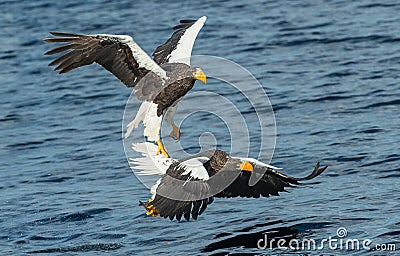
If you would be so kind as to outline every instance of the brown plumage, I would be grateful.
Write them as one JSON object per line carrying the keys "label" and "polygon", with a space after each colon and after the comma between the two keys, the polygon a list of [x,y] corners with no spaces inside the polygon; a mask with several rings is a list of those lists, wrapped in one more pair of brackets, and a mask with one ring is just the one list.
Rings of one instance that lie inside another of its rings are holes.
{"label": "brown plumage", "polygon": [[138,62],[134,59],[131,48],[119,38],[110,36],[74,34],[58,32],[49,32],[53,35],[59,37],[53,38],[47,38],[43,40],[50,43],[66,42],[69,43],[46,52],[45,55],[51,55],[67,51],[68,52],[57,58],[48,65],[50,66],[59,65],[54,69],[59,71],[60,74],[65,73],[82,66],[91,64],[95,62],[99,64],[116,76],[118,79],[128,87],[134,87],[137,82],[147,74],[150,70],[139,66]]}
{"label": "brown plumage", "polygon": [[193,78],[196,72],[200,70],[199,68],[194,68],[182,63],[165,63],[160,66],[167,72],[168,80],[163,84],[160,78],[152,74],[148,75],[137,84],[134,89],[134,92],[138,99],[142,101],[149,101],[158,104],[157,115],[161,116],[167,108],[171,106],[175,102],[187,94],[194,86],[196,79]]}
{"label": "brown plumage", "polygon": [[[246,197],[250,198],[267,197],[271,195],[278,196],[280,192],[286,192],[286,188],[301,185],[300,181],[310,180],[318,176],[326,170],[327,166],[321,168],[318,162],[312,173],[306,177],[300,178],[292,177],[277,171],[271,167],[255,160],[252,163],[251,159],[230,157],[226,152],[219,150],[207,151],[171,164],[156,189],[156,194],[151,204],[157,209],[158,213],[161,217],[180,220],[183,216],[188,221],[191,215],[194,220],[212,203],[215,197]],[[204,162],[203,166],[209,177],[208,179],[199,178],[198,174],[190,170],[190,165],[186,166],[185,162],[189,160],[202,158]],[[240,169],[239,166],[245,162],[249,162],[253,168],[251,171]],[[253,186],[249,185],[251,175],[256,175],[258,182]]]}
{"label": "brown plumage", "polygon": [[[98,63],[117,77],[123,83],[128,87],[134,87],[134,91],[139,100],[144,101],[152,101],[159,105],[157,113],[159,117],[169,107],[178,100],[182,98],[193,86],[196,80],[194,77],[198,72],[202,72],[200,68],[192,67],[183,63],[167,63],[169,54],[176,48],[181,35],[178,37],[175,33],[171,38],[173,44],[168,41],[157,49],[153,55],[158,56],[156,64],[149,56],[142,53],[136,53],[136,46],[141,50],[129,36],[97,35],[90,35],[55,32],[50,32],[56,38],[48,38],[44,39],[45,42],[54,43],[69,43],[48,51],[44,54],[49,55],[65,52],[67,52],[57,58],[48,65],[52,66],[56,65],[55,70],[61,71],[58,73],[65,73],[82,66],[94,63]],[[186,29],[179,29],[178,33],[184,33]],[[160,75],[160,72],[164,72],[165,76]],[[194,23],[184,23],[188,26]]]}
{"label": "brown plumage", "polygon": [[195,20],[181,20],[179,25],[174,26],[173,29],[175,31],[171,37],[163,44],[157,47],[153,53],[153,57],[154,61],[160,65],[169,62],[169,59],[171,54],[177,47],[182,36],[184,35],[188,28],[189,28],[197,21]]}

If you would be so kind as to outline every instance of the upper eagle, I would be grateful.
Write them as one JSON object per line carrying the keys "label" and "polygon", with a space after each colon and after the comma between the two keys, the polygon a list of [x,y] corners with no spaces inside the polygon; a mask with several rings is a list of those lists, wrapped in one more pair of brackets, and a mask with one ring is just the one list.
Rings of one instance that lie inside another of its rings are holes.
{"label": "upper eagle", "polygon": [[128,87],[133,87],[135,95],[143,102],[134,120],[129,124],[126,137],[142,120],[145,126],[145,136],[151,141],[157,141],[159,145],[159,151],[168,156],[160,140],[160,132],[162,119],[164,115],[173,128],[171,135],[180,138],[180,131],[173,121],[173,117],[179,100],[193,87],[196,79],[206,83],[206,76],[200,67],[190,67],[190,57],[195,39],[206,21],[206,17],[204,16],[196,20],[181,20],[179,25],[175,26],[173,35],[163,44],[157,47],[153,54],[154,60],[140,48],[130,36],[124,35],[94,34],[80,34],[57,32],[50,32],[55,37],[43,39],[45,42],[56,43],[68,43],[48,51],[44,54],[49,55],[60,53],[64,53],[49,64],[50,66],[57,65],[55,69],[61,71],[58,73],[65,73],[82,66],[98,63],[113,74],[124,84]]}

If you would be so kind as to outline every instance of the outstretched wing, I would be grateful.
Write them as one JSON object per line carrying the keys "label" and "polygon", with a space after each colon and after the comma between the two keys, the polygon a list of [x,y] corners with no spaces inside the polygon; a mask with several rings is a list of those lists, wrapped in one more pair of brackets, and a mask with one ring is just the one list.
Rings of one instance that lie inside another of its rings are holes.
{"label": "outstretched wing", "polygon": [[[179,25],[172,27],[175,31],[171,37],[163,44],[157,47],[153,54],[154,61],[160,65],[167,63],[182,63],[186,64],[190,66],[190,59],[194,43],[199,32],[203,26],[207,18],[204,16],[196,20],[181,20]],[[175,113],[177,109],[177,103],[182,99],[177,99],[174,105],[168,108],[167,109],[167,113],[165,116],[165,121],[175,127],[174,120]]]}
{"label": "outstretched wing", "polygon": [[[160,216],[164,218],[168,218],[172,221],[175,217],[179,222],[183,216],[185,220],[190,220],[191,217],[196,220],[206,209],[208,205],[214,201],[213,197],[206,198],[202,199],[193,199],[195,198],[192,193],[185,191],[183,192],[180,200],[171,199],[169,196],[164,196],[164,194],[157,193],[157,189],[158,190],[165,189],[165,186],[168,186],[168,190],[173,188],[174,183],[167,183],[161,179],[161,183],[157,187],[156,195],[152,203],[157,210]],[[179,187],[174,190],[178,191]]]}
{"label": "outstretched wing", "polygon": [[[314,178],[318,176],[326,170],[327,166],[320,168],[319,163],[317,163],[312,173],[306,177],[302,178],[298,178],[292,177],[277,171],[272,168],[263,166],[258,168],[267,168],[267,170],[261,173],[254,170],[254,172],[242,171],[233,183],[232,183],[225,189],[216,195],[214,197],[252,197],[257,198],[261,196],[265,197],[269,197],[271,195],[278,196],[280,192],[284,192],[286,187],[291,187],[294,185],[300,185],[299,181],[309,180]],[[250,175],[262,175],[259,180],[254,186],[249,186]]]}
{"label": "outstretched wing", "polygon": [[209,159],[196,158],[183,162],[177,162],[170,166],[165,175],[157,187],[155,197],[152,203],[155,207],[161,217],[180,220],[183,216],[187,220],[191,218],[196,219],[205,211],[208,205],[213,202],[211,191],[206,181],[209,177],[207,171],[201,163]]}
{"label": "outstretched wing", "polygon": [[206,15],[196,20],[181,20],[179,25],[172,27],[175,31],[171,37],[163,44],[157,47],[153,54],[154,61],[160,65],[166,63],[182,63],[186,64],[190,66],[190,58],[193,46],[196,38],[199,32],[203,26],[206,20]]}
{"label": "outstretched wing", "polygon": [[[180,220],[183,217],[189,221],[191,215],[194,220],[207,209],[207,205],[212,203],[213,198],[199,198],[199,194],[208,188],[204,180],[208,178],[207,172],[202,166],[201,159],[193,159],[183,163],[171,158],[165,158],[162,154],[156,155],[157,146],[149,142],[137,143],[132,145],[132,149],[143,156],[140,158],[129,158],[131,168],[135,170],[140,170],[137,175],[162,175],[163,177],[157,181],[155,185],[151,187],[152,198],[153,200],[151,204],[156,208],[158,213],[161,217]],[[200,183],[194,183],[195,187],[186,181],[197,181]],[[144,202],[139,205],[144,205]]]}
{"label": "outstretched wing", "polygon": [[49,66],[58,65],[54,70],[60,70],[60,73],[65,73],[73,69],[96,62],[112,73],[123,83],[128,87],[134,87],[139,80],[151,71],[162,78],[166,78],[166,72],[143,51],[133,40],[130,36],[122,35],[115,35],[99,34],[93,35],[75,34],[56,32],[49,32],[56,37],[43,39],[44,41],[52,43],[64,42],[69,43],[56,48],[44,53],[50,55],[67,51],[49,64]]}

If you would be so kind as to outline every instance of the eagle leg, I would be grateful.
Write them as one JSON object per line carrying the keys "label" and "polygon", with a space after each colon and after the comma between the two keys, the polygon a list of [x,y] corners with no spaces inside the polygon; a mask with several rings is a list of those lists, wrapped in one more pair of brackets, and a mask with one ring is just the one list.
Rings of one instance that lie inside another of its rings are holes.
{"label": "eagle leg", "polygon": [[158,147],[158,151],[157,149],[156,155],[159,155],[161,152],[164,156],[164,157],[168,158],[170,157],[166,149],[162,143],[161,140],[159,140],[157,141]]}
{"label": "eagle leg", "polygon": [[146,215],[155,217],[159,214],[157,210],[151,203],[153,201],[150,197],[147,202],[143,202],[139,201],[139,206],[143,206],[146,210]]}
{"label": "eagle leg", "polygon": [[172,124],[172,130],[170,134],[170,138],[171,137],[177,140],[180,140],[181,134],[179,127],[174,124]]}

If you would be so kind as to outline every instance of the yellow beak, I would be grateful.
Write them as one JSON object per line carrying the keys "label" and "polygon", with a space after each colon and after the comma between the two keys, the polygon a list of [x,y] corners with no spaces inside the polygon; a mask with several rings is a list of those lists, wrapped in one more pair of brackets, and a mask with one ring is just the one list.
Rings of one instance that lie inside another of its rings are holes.
{"label": "yellow beak", "polygon": [[201,81],[205,84],[206,82],[206,78],[207,80],[205,73],[203,71],[199,71],[195,73],[194,78]]}
{"label": "yellow beak", "polygon": [[246,161],[242,162],[239,166],[239,169],[242,171],[247,171],[251,172],[255,169],[253,169],[253,165],[250,163]]}

